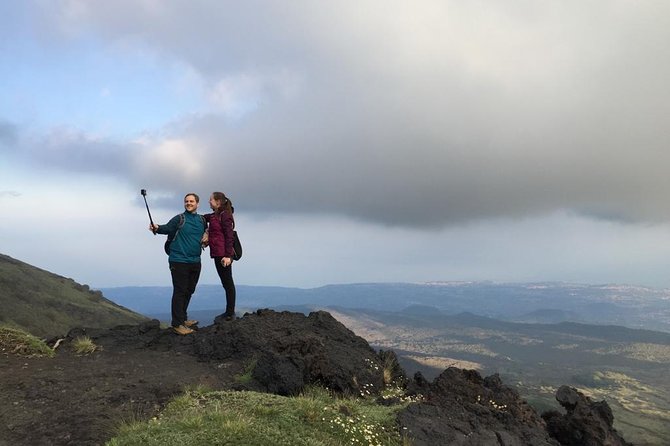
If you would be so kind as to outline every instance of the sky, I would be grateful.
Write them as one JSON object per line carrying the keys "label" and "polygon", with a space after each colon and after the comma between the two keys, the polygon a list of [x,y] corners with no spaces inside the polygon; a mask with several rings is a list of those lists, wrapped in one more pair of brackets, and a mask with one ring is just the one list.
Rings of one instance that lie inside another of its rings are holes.
{"label": "sky", "polygon": [[[151,235],[141,189],[145,189],[154,222],[164,223],[183,210],[183,195],[193,191],[201,195],[200,212],[208,212],[209,193],[223,190],[232,200],[245,257],[233,266],[237,284],[313,287],[336,283],[458,281],[619,283],[670,288],[670,149],[670,51],[670,3],[658,1],[423,0],[293,1],[24,0],[0,2],[0,252],[93,287],[170,285],[162,237]],[[218,283],[213,264],[205,251],[201,283]]]}

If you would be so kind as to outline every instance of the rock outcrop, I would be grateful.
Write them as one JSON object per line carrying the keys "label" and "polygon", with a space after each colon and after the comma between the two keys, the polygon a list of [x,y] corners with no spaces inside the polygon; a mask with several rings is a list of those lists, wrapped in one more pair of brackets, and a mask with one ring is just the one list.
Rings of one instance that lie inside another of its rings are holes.
{"label": "rock outcrop", "polygon": [[519,395],[514,389],[504,386],[497,374],[484,378],[476,371],[453,368],[447,369],[431,383],[427,382],[419,372],[407,389],[410,394],[421,395],[421,402],[412,404],[398,414],[398,419],[403,433],[410,438],[414,446],[452,445],[471,446],[556,446],[560,444],[549,437],[542,419]]}
{"label": "rock outcrop", "polygon": [[68,339],[87,334],[95,343],[106,349],[135,348],[147,348],[157,350],[170,350],[194,356],[200,361],[225,363],[232,362],[244,364],[252,379],[239,387],[285,395],[296,395],[308,385],[317,384],[346,395],[377,394],[384,386],[383,361],[364,339],[356,335],[326,312],[314,312],[306,316],[300,313],[280,312],[265,309],[254,312],[234,321],[222,321],[200,329],[194,335],[178,336],[167,330],[161,330],[158,321],[151,321],[135,326],[120,326],[110,330],[84,329],[74,329],[68,335]]}
{"label": "rock outcrop", "polygon": [[[449,445],[472,446],[629,446],[612,427],[612,413],[606,402],[594,402],[570,387],[562,387],[556,397],[568,413],[564,415],[552,410],[541,417],[511,387],[505,386],[497,375],[482,377],[477,371],[448,368],[431,383],[418,374],[411,381],[407,379],[393,352],[375,352],[363,338],[356,335],[326,312],[314,312],[306,316],[300,313],[259,310],[232,321],[221,320],[188,336],[178,336],[169,329],[161,329],[156,320],[132,326],[121,326],[111,329],[74,329],[68,335],[64,344],[78,336],[87,335],[109,355],[133,350],[163,352],[168,355],[193,356],[197,363],[209,364],[211,370],[226,370],[233,376],[245,375],[245,379],[231,379],[230,388],[264,391],[284,395],[296,395],[309,385],[316,384],[345,395],[377,395],[389,381],[404,388],[417,399],[398,414],[399,430],[417,446]],[[389,403],[380,398],[380,403]]]}
{"label": "rock outcrop", "polygon": [[557,411],[548,411],[541,416],[546,420],[548,432],[563,445],[568,446],[631,446],[631,443],[626,442],[613,427],[614,416],[607,402],[603,401],[596,402],[575,389],[567,386],[562,386],[557,390],[556,399],[566,411],[566,414],[562,414]]}
{"label": "rock outcrop", "polygon": [[194,354],[202,361],[224,361],[229,358],[245,358],[254,365],[251,371],[254,381],[262,390],[283,395],[297,394],[308,384],[318,384],[340,393],[358,395],[365,392],[376,393],[384,387],[383,365],[377,354],[364,339],[356,335],[326,312],[321,311],[310,313],[308,317],[300,313],[259,310],[232,323],[223,321],[199,331],[194,347]]}

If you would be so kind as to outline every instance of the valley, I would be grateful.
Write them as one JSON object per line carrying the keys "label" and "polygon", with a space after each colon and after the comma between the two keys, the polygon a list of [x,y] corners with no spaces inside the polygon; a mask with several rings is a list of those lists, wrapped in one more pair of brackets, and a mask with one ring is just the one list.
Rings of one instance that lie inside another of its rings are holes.
{"label": "valley", "polygon": [[627,335],[618,327],[583,326],[576,324],[516,324],[465,314],[452,316],[426,311],[419,314],[381,312],[328,308],[330,312],[355,333],[367,339],[376,348],[396,351],[401,357],[401,364],[409,374],[419,371],[431,380],[448,366],[477,369],[484,375],[498,373],[505,383],[516,387],[523,397],[541,411],[560,408],[553,398],[559,385],[568,384],[597,400],[607,400],[615,414],[615,427],[637,445],[666,445],[670,437],[670,387],[666,374],[670,363],[670,335],[629,329]]}
{"label": "valley", "polygon": [[[633,444],[645,446],[664,446],[670,443],[670,383],[666,377],[670,362],[670,291],[615,285],[579,285],[558,283],[516,284],[435,282],[428,284],[367,284],[333,285],[311,289],[272,287],[238,286],[238,315],[261,308],[302,312],[326,310],[377,349],[396,351],[409,376],[418,371],[431,380],[449,366],[478,370],[484,375],[498,373],[505,383],[513,386],[540,411],[559,408],[553,396],[560,385],[568,384],[597,400],[606,400],[614,412],[616,426]],[[102,290],[114,301],[151,317],[167,320],[170,287],[126,287]],[[224,309],[221,286],[201,285],[194,296],[189,314],[207,325]]]}

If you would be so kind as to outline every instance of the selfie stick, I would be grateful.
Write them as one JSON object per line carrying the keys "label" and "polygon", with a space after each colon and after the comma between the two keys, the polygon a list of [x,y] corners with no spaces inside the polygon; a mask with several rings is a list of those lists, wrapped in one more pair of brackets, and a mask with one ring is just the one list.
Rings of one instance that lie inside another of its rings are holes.
{"label": "selfie stick", "polygon": [[[145,189],[141,189],[141,195],[143,196],[145,203],[145,204],[152,227],[152,229],[154,225],[150,212],[146,198],[146,191]],[[154,235],[156,235],[156,233],[154,230]]]}

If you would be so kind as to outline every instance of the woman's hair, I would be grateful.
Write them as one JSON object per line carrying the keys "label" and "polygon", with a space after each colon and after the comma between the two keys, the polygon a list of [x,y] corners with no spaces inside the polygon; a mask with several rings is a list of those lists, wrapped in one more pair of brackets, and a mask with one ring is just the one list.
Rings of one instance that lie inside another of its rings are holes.
{"label": "woman's hair", "polygon": [[222,192],[213,192],[212,197],[217,201],[219,205],[217,211],[220,212],[227,211],[232,214],[232,203],[228,197]]}

